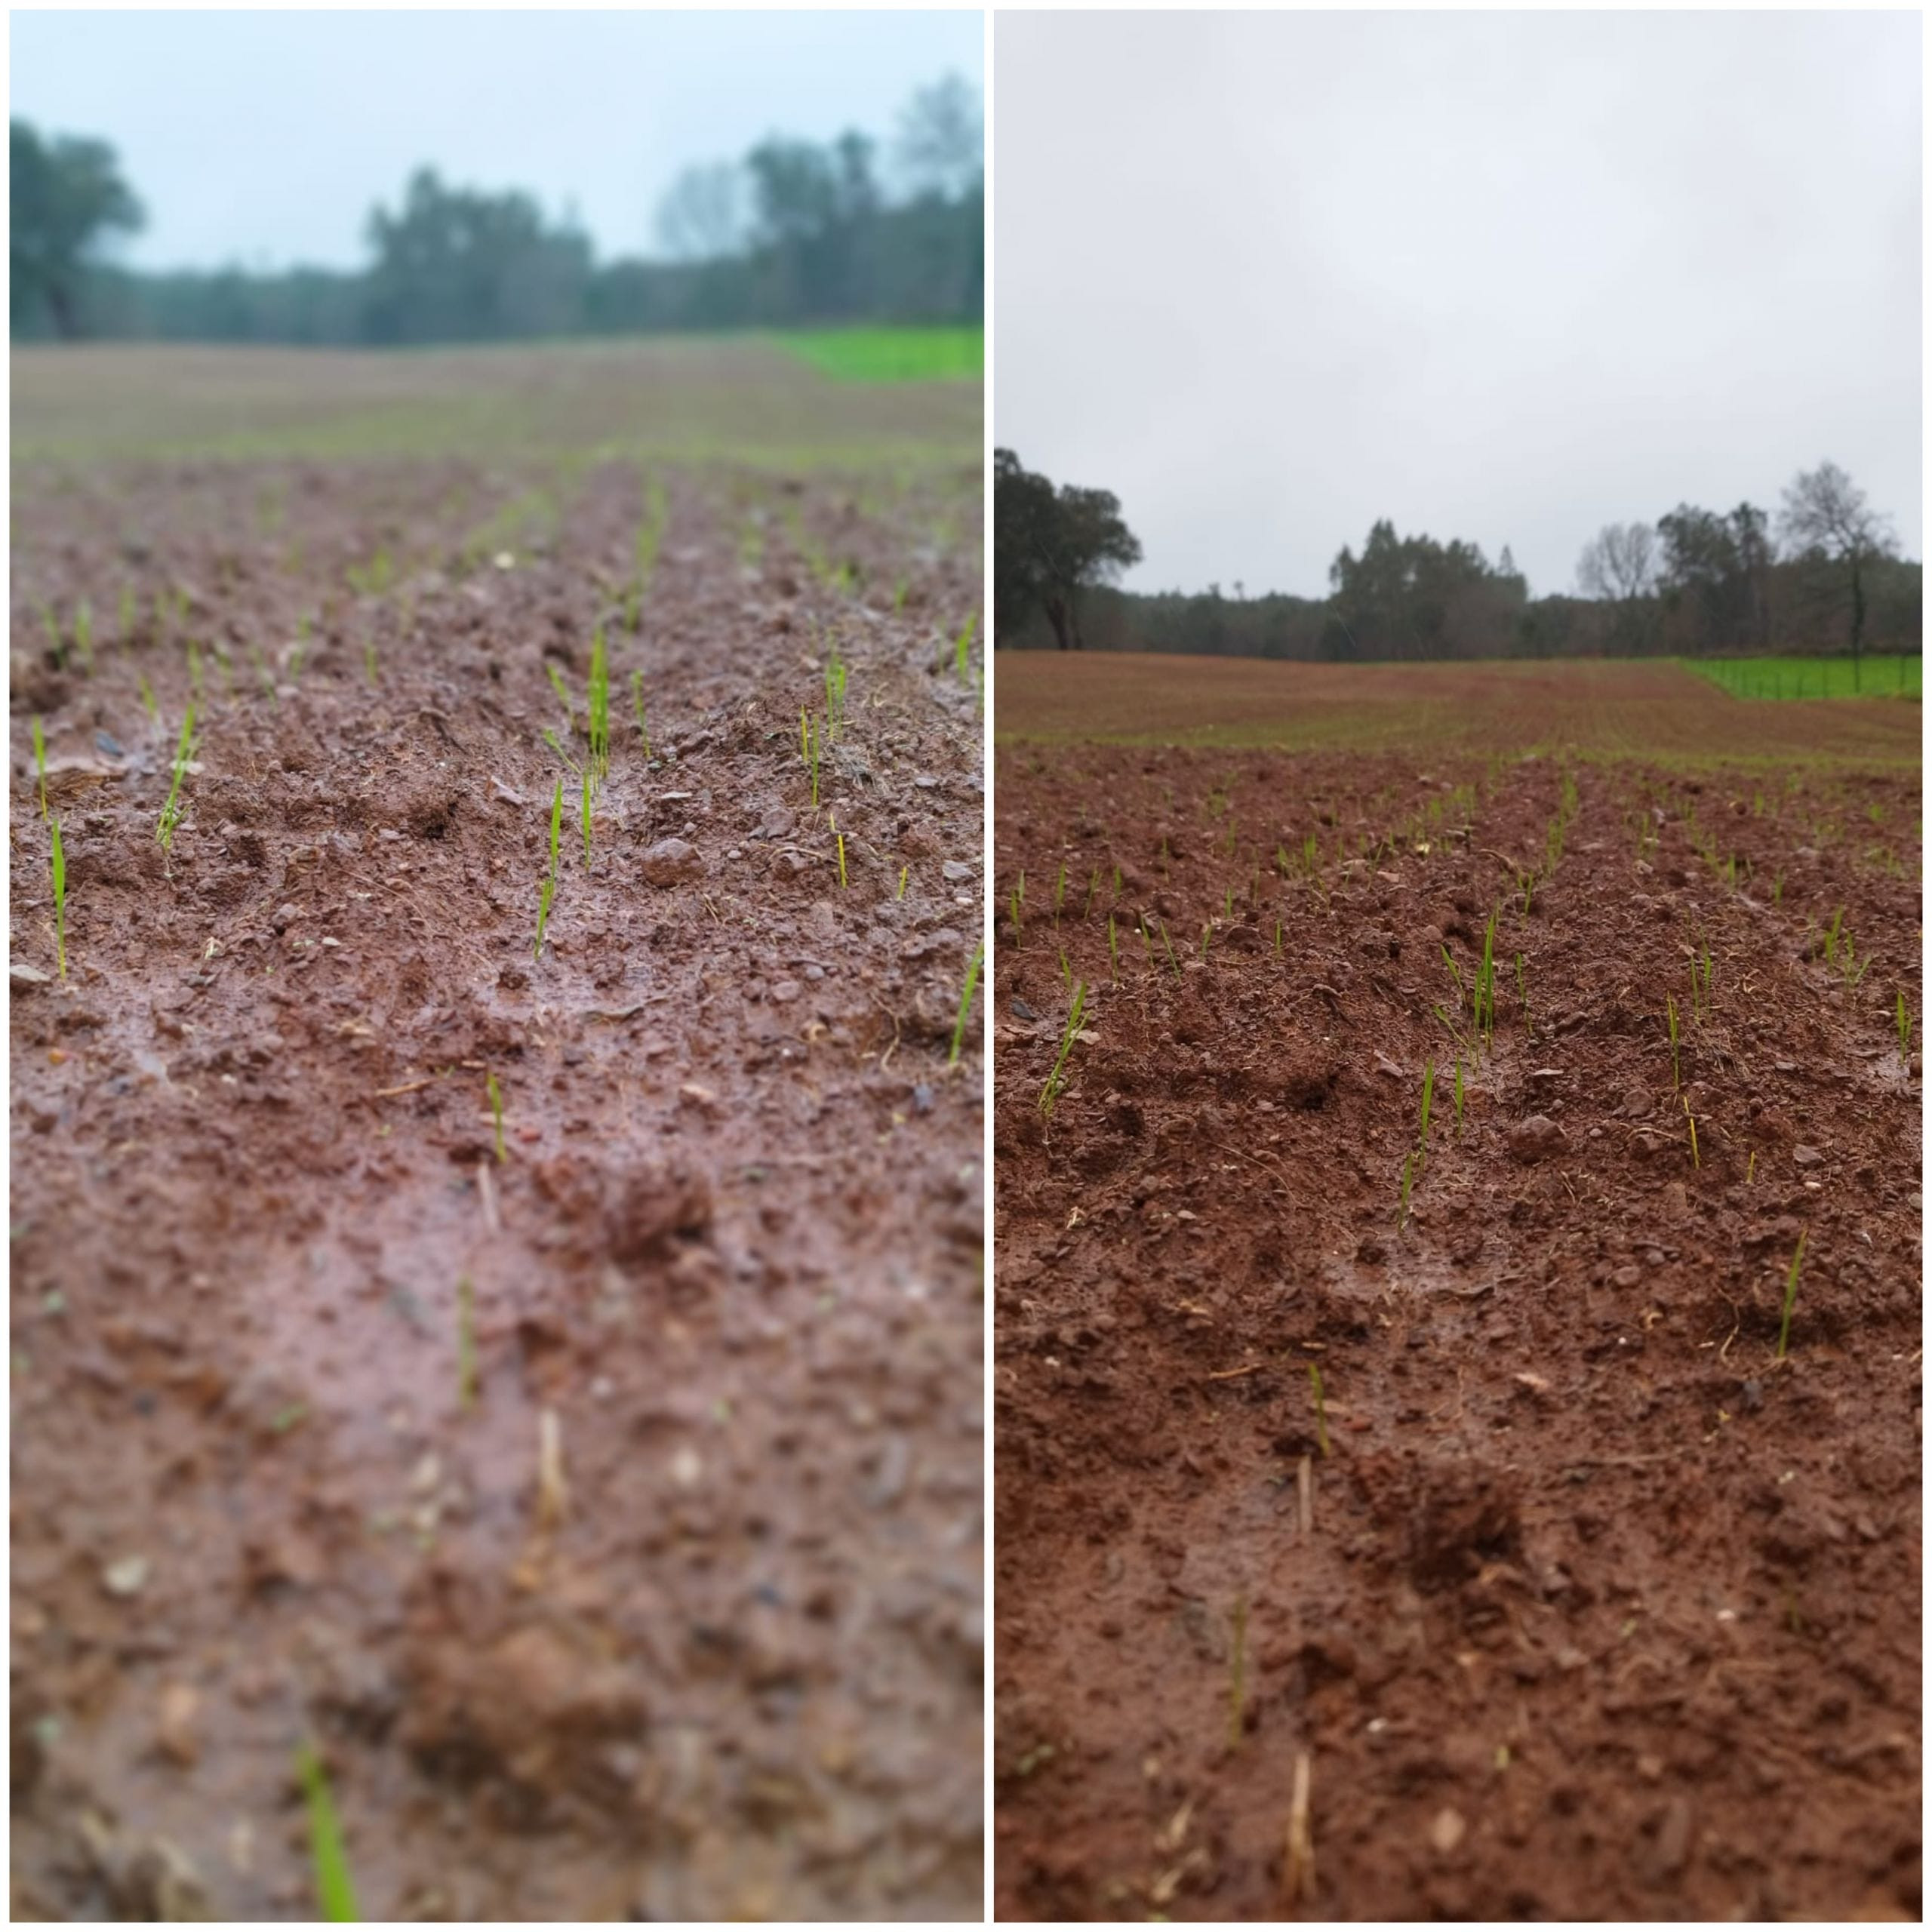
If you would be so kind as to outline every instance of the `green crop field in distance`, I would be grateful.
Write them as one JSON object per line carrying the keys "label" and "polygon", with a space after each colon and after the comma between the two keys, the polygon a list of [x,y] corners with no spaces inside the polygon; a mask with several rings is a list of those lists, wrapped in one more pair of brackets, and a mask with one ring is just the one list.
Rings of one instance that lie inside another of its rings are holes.
{"label": "green crop field in distance", "polygon": [[978,327],[857,327],[783,334],[777,339],[786,349],[828,375],[842,380],[865,383],[891,383],[980,379],[983,368],[983,328]]}
{"label": "green crop field in distance", "polygon": [[1880,697],[1919,700],[1921,696],[1921,659],[1915,656],[1866,654],[1856,666],[1849,657],[1766,657],[1716,660],[1679,660],[1684,669],[1718,685],[1733,697],[1747,699],[1785,700]]}

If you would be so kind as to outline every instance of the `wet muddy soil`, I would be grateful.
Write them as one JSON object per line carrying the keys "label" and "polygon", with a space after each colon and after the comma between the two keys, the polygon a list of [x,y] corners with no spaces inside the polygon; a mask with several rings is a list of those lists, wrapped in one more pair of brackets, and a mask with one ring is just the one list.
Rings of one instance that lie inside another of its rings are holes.
{"label": "wet muddy soil", "polygon": [[[948,1060],[981,900],[981,718],[951,647],[980,598],[977,472],[803,479],[610,462],[545,469],[418,461],[192,464],[16,475],[11,731],[11,1701],[14,1910],[25,1917],[312,1918],[315,1903],[295,1752],[311,1739],[328,1770],[365,1918],[977,1917],[981,1894],[981,1134],[977,1017]],[[611,758],[585,835],[580,822],[591,641],[610,638]],[[39,717],[66,865],[64,983],[31,731]],[[799,713],[823,713],[832,651],[849,677],[813,804]],[[185,706],[198,684],[197,743],[171,849],[155,838]],[[534,947],[558,780],[561,848],[544,947]]]}
{"label": "wet muddy soil", "polygon": [[[995,1907],[1004,1918],[1917,1918],[1920,1908],[1921,1459],[1920,795],[1917,771],[1659,772],[1641,763],[1014,747],[996,768]],[[1050,1115],[1041,1108],[1078,983],[1088,1001]],[[1493,1032],[1474,1019],[1486,939],[1495,965]],[[1800,1239],[1804,1252],[1783,1360],[1780,1318]]]}

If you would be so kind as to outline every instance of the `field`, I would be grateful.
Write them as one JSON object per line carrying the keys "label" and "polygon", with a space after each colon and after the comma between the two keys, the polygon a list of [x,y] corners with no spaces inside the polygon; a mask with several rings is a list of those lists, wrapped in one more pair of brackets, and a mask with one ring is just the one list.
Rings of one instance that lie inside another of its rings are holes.
{"label": "field", "polygon": [[1712,681],[1734,697],[1763,700],[1837,699],[1858,696],[1921,698],[1922,659],[1915,657],[1877,655],[1856,661],[1846,657],[1778,657],[1684,660],[1684,668]]}
{"label": "field", "polygon": [[977,1007],[954,1052],[961,992],[980,930],[983,786],[977,651],[959,675],[954,641],[981,608],[980,392],[976,384],[844,385],[753,341],[374,355],[169,351],[16,353],[11,607],[12,1905],[18,1917],[315,1918],[318,1901],[297,1749],[312,1743],[333,1796],[362,1915],[372,1918],[978,1917],[981,1892],[981,1063]]}
{"label": "field", "polygon": [[983,331],[976,328],[854,328],[790,334],[778,338],[789,350],[826,373],[847,380],[868,382],[979,380],[983,366]]}
{"label": "field", "polygon": [[1917,1918],[1921,1909],[1921,797],[1916,706],[1742,703],[1669,666],[1332,668],[1002,657],[996,672],[995,1768],[996,1910],[1009,1918]]}

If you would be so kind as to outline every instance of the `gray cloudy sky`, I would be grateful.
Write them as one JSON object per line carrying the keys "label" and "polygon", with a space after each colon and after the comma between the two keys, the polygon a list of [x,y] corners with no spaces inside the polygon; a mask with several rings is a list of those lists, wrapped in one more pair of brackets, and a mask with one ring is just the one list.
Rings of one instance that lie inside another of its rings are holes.
{"label": "gray cloudy sky", "polygon": [[1512,548],[1535,594],[1571,588],[1581,546],[1606,521],[1654,520],[1682,500],[1723,510],[1746,498],[1774,510],[1795,472],[1829,457],[1847,469],[1921,556],[1921,23],[1915,14],[999,14],[994,53],[995,425],[998,440],[1056,479],[1114,489],[1146,553],[1132,586],[1326,592],[1331,558],[1386,515],[1401,530]]}
{"label": "gray cloudy sky", "polygon": [[950,70],[982,81],[983,20],[980,13],[96,12],[75,11],[10,14],[11,110],[49,131],[100,136],[113,143],[150,216],[148,229],[121,254],[133,266],[361,265],[362,225],[373,202],[396,202],[409,171],[426,162],[462,185],[531,190],[554,216],[572,200],[601,254],[639,254],[652,248],[658,199],[685,165],[738,158],[768,132],[824,140],[851,125],[888,138],[909,95]]}

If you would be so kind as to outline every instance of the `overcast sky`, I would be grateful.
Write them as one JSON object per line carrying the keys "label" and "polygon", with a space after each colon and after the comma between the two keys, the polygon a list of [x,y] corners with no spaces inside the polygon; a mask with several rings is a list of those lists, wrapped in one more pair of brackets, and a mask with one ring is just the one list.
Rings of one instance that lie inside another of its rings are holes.
{"label": "overcast sky", "polygon": [[1001,14],[995,31],[995,420],[998,439],[1056,480],[1113,489],[1146,553],[1131,586],[1327,593],[1331,560],[1386,515],[1402,531],[1511,547],[1535,595],[1571,589],[1583,543],[1607,521],[1654,520],[1682,501],[1724,511],[1746,498],[1773,510],[1798,469],[1836,460],[1894,520],[1908,554],[1921,557],[1921,23],[1913,14]]}
{"label": "overcast sky", "polygon": [[572,201],[602,257],[651,250],[659,198],[685,165],[738,158],[768,132],[825,140],[852,125],[889,140],[909,95],[952,70],[982,82],[983,18],[978,12],[898,14],[14,12],[10,15],[11,112],[49,131],[101,136],[113,143],[149,215],[149,227],[120,257],[143,267],[362,264],[361,229],[372,202],[396,203],[408,173],[426,162],[459,184],[533,191],[553,217]]}

